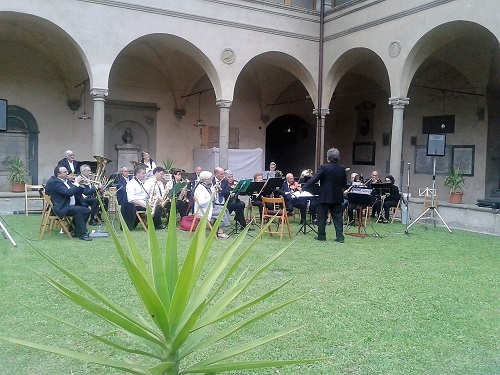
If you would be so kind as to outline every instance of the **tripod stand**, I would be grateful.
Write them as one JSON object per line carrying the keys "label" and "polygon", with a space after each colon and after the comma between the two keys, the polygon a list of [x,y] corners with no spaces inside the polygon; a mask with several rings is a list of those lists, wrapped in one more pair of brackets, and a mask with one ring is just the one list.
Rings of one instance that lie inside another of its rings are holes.
{"label": "tripod stand", "polygon": [[407,233],[409,228],[414,224],[417,222],[425,215],[430,211],[431,213],[431,220],[436,220],[435,216],[434,218],[434,213],[436,213],[449,232],[452,233],[451,229],[448,226],[442,217],[437,209],[434,205],[435,199],[435,190],[436,168],[436,158],[434,155],[433,162],[433,175],[432,196],[431,205],[420,215],[406,228],[405,233]]}
{"label": "tripod stand", "polygon": [[0,222],[0,230],[2,233],[4,237],[4,238],[8,238],[10,241],[14,246],[15,247],[17,247],[17,245],[16,243],[11,236],[1,221]]}

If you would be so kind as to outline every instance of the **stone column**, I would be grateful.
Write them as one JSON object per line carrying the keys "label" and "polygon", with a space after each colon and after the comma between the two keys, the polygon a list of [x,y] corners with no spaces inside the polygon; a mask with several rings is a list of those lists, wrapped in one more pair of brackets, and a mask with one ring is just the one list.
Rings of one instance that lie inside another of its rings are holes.
{"label": "stone column", "polygon": [[216,101],[216,105],[220,108],[220,117],[219,140],[219,166],[225,169],[229,168],[228,167],[228,160],[229,138],[229,119],[230,107],[233,101],[220,99]]}
{"label": "stone column", "polygon": [[90,92],[94,104],[93,119],[93,138],[92,149],[93,155],[105,156],[104,153],[104,116],[105,98],[108,94],[108,89],[93,88]]}
{"label": "stone column", "polygon": [[325,157],[324,145],[325,129],[325,118],[331,111],[327,108],[323,108],[319,113],[317,109],[313,110],[313,114],[317,116],[316,133],[316,142],[315,161],[315,165],[316,171],[320,165],[324,163]]}
{"label": "stone column", "polygon": [[391,141],[390,164],[390,174],[393,175],[396,181],[395,185],[400,186],[401,174],[402,147],[403,143],[403,118],[405,106],[409,104],[409,98],[397,97],[390,97],[388,103],[393,106],[393,113],[392,132]]}

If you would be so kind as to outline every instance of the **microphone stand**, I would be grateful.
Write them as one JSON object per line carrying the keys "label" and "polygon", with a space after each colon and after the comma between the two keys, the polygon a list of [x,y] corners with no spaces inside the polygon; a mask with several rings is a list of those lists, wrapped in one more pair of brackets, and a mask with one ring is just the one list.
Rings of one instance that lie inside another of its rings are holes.
{"label": "microphone stand", "polygon": [[450,233],[452,233],[451,229],[448,226],[434,205],[435,203],[435,195],[436,189],[435,191],[436,170],[436,158],[434,155],[433,164],[433,183],[432,188],[431,205],[406,228],[406,231],[414,224],[417,222],[430,211],[431,211],[431,218],[434,222],[434,226],[436,218],[434,217],[434,213],[436,213],[442,222],[449,232]]}
{"label": "microphone stand", "polygon": [[407,189],[406,203],[403,196],[402,197],[402,202],[406,207],[405,217],[405,221],[406,227],[404,233],[409,236],[409,231],[408,233],[410,219],[409,212],[409,205],[410,185],[410,163],[408,163],[407,178],[407,183],[406,187],[407,187],[406,191]]}
{"label": "microphone stand", "polygon": [[[5,239],[9,239],[13,246],[16,247],[18,246],[11,236],[1,221],[0,219],[0,231]],[[1,216],[0,218],[1,220]]]}

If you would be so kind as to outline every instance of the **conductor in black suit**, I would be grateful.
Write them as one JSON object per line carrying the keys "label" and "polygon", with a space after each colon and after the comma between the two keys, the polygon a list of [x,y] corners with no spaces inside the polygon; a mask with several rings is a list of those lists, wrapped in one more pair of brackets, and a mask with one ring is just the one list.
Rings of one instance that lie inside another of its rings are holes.
{"label": "conductor in black suit", "polygon": [[319,181],[320,182],[318,216],[318,235],[316,239],[322,241],[326,241],[326,223],[328,211],[332,213],[332,219],[335,227],[336,235],[335,241],[342,243],[344,242],[342,216],[343,192],[347,186],[347,179],[345,167],[339,164],[340,154],[337,148],[332,148],[327,151],[327,159],[328,163],[321,165],[316,174],[301,188],[306,191],[314,184]]}
{"label": "conductor in black suit", "polygon": [[90,209],[81,205],[79,201],[84,189],[79,183],[83,179],[80,175],[75,178],[74,184],[68,181],[68,171],[66,167],[58,165],[54,170],[54,175],[48,181],[45,187],[46,194],[50,196],[53,204],[53,208],[56,214],[62,218],[66,216],[73,216],[73,221],[75,228],[74,232],[81,240],[92,241],[87,232],[86,223],[90,215]]}

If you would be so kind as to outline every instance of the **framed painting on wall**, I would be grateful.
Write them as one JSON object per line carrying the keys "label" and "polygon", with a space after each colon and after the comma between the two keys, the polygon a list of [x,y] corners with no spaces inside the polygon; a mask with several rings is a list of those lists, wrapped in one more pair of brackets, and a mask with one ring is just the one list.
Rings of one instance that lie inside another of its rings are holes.
{"label": "framed painting on wall", "polygon": [[375,158],[376,142],[353,142],[353,164],[362,165],[375,165]]}

